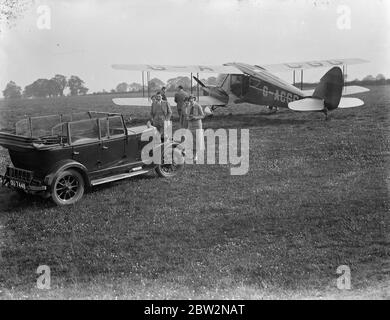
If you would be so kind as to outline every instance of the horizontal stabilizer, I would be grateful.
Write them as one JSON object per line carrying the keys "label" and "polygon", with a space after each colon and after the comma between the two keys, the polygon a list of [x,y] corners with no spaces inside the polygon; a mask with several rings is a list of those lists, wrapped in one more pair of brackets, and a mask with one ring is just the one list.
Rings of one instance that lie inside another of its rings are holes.
{"label": "horizontal stabilizer", "polygon": [[349,108],[358,107],[364,105],[364,101],[361,101],[363,100],[357,98],[349,97],[346,98],[342,97],[339,104],[338,108]]}
{"label": "horizontal stabilizer", "polygon": [[[314,98],[310,97],[294,101],[289,103],[288,105],[289,109],[296,111],[322,111],[324,108],[324,101],[321,99]],[[342,97],[338,106],[338,108],[349,108],[358,107],[364,105],[364,101],[360,99],[351,97]]]}
{"label": "horizontal stabilizer", "polygon": [[352,95],[355,94],[362,93],[370,91],[370,89],[360,86],[345,86],[342,93],[342,96]]}
{"label": "horizontal stabilizer", "polygon": [[296,111],[320,111],[324,109],[324,100],[315,98],[303,98],[305,99],[297,100],[293,101],[289,103],[288,104],[289,109]]}
{"label": "horizontal stabilizer", "polygon": [[[370,91],[370,89],[364,87],[358,86],[354,86],[346,86],[344,87],[342,92],[342,96],[344,96],[362,93]],[[308,90],[302,90],[306,97],[307,96],[311,96],[313,95],[314,89],[310,89]]]}

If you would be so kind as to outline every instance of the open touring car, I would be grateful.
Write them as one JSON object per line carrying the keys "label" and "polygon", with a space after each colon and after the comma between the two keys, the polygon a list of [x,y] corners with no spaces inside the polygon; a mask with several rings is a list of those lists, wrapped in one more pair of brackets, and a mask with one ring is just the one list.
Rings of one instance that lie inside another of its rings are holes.
{"label": "open touring car", "polygon": [[[7,166],[5,174],[0,177],[2,185],[23,192],[51,197],[56,204],[61,205],[72,204],[81,199],[86,188],[142,174],[155,169],[160,177],[173,177],[182,170],[184,165],[184,154],[178,143],[171,141],[161,142],[161,139],[151,139],[152,142],[141,140],[141,134],[146,133],[159,135],[156,129],[145,125],[132,127],[127,127],[122,114],[97,112],[91,111],[66,115],[31,117],[17,122],[14,133],[0,132],[0,145],[8,149],[12,165]],[[168,164],[162,161],[149,163],[141,160],[141,153],[144,145],[158,141],[151,147],[160,149],[161,155],[165,152],[172,152],[172,161]]]}

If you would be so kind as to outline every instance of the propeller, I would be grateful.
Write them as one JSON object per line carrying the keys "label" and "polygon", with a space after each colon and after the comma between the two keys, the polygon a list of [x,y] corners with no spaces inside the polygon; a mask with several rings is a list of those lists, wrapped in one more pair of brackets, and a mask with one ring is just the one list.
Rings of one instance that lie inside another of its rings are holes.
{"label": "propeller", "polygon": [[207,88],[207,86],[199,79],[195,76],[193,76],[193,77],[197,83],[203,87],[203,88]]}

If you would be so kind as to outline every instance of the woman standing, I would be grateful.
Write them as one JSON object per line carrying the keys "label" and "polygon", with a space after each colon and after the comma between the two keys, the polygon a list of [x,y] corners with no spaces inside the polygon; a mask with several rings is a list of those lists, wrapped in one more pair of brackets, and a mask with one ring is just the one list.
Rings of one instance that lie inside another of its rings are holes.
{"label": "woman standing", "polygon": [[188,123],[189,105],[189,101],[188,97],[185,97],[181,109],[179,117],[179,120],[180,128],[184,128],[187,129],[188,127]]}
{"label": "woman standing", "polygon": [[[195,102],[196,98],[192,94],[188,98],[189,102],[188,109],[188,129],[192,131],[193,137],[193,148],[195,156],[194,157],[194,161],[197,161],[197,155],[196,151],[203,152],[204,148],[204,138],[203,133],[202,120],[205,116],[202,108],[199,104]],[[198,141],[199,150],[196,149],[197,141]]]}

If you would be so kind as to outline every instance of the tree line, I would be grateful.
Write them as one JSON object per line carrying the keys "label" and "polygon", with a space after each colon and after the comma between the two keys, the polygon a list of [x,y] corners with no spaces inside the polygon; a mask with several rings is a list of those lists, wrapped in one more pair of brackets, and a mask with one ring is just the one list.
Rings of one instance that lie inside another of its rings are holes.
{"label": "tree line", "polygon": [[[184,90],[191,90],[191,79],[187,76],[179,76],[174,78],[169,79],[166,83],[158,78],[154,78],[149,81],[149,90],[153,92],[160,90],[162,87],[166,87],[166,91],[176,91],[178,86],[181,85]],[[144,86],[140,83],[134,82],[129,84],[125,82],[120,82],[115,88],[110,91],[110,93],[115,93],[138,92],[142,92],[142,90],[148,90],[148,86],[145,82]],[[201,79],[202,82],[208,85],[216,85],[217,80],[216,77],[210,77],[206,79]],[[196,87],[196,83],[194,80],[192,83],[193,88]],[[100,92],[94,94],[108,93],[104,91]]]}
{"label": "tree line", "polygon": [[[68,87],[70,96],[85,95],[90,90],[85,85],[84,81],[77,76],[73,75],[67,79],[64,75],[56,74],[52,79],[38,79],[31,84],[26,86],[23,91],[13,80],[8,83],[3,91],[3,96],[7,99],[11,98],[50,97],[64,96],[64,90]],[[179,76],[174,78],[169,79],[166,83],[158,78],[154,78],[149,81],[149,90],[152,92],[159,91],[164,85],[168,91],[175,91],[180,84],[186,90],[191,90],[191,79],[187,76]],[[104,90],[100,92],[93,92],[92,94],[122,93],[131,92],[140,92],[148,90],[148,85],[135,82],[131,83],[121,82],[114,88],[109,91]],[[381,85],[390,84],[390,79],[386,79],[383,74],[378,74],[376,77],[369,75],[360,80],[356,79],[352,81],[347,81],[346,84],[355,85]],[[205,79],[200,80],[207,85],[217,85],[217,78],[213,76]],[[192,83],[193,88],[197,86],[194,80]],[[304,83],[304,85],[315,85],[311,83]]]}
{"label": "tree line", "polygon": [[368,75],[361,80],[357,79],[350,81],[346,82],[349,84],[362,85],[372,85],[374,84],[379,85],[390,84],[390,79],[386,79],[386,78],[383,74],[379,74],[375,77],[371,75]]}
{"label": "tree line", "polygon": [[56,74],[53,78],[49,79],[45,79],[43,78],[35,80],[34,82],[26,86],[25,86],[24,90],[13,81],[8,82],[5,89],[3,90],[3,94],[4,98],[8,99],[13,98],[18,98],[25,97],[23,98],[39,97],[44,98],[49,97],[53,97],[64,96],[64,91],[67,87],[69,90],[69,94],[73,96],[80,95],[86,95],[89,89],[85,87],[85,83],[79,76],[71,75],[68,80],[64,75]]}

